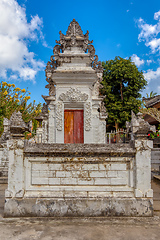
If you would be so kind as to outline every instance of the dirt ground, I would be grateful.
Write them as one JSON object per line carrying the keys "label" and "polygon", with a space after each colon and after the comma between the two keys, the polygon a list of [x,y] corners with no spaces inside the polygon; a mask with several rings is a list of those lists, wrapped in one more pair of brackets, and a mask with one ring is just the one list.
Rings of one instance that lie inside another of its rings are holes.
{"label": "dirt ground", "polygon": [[55,240],[122,240],[160,240],[160,183],[153,182],[152,187],[154,191],[154,217],[147,217],[149,218],[141,217],[133,217],[129,218],[125,217],[99,218],[3,218],[4,193],[4,189],[8,186],[4,184],[0,184],[0,240]]}

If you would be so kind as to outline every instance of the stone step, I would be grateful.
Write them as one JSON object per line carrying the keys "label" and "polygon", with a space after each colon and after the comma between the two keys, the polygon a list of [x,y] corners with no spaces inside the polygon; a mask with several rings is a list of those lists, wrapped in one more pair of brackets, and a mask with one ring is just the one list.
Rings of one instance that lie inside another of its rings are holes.
{"label": "stone step", "polygon": [[8,177],[0,177],[0,184],[7,184],[8,182]]}
{"label": "stone step", "polygon": [[8,171],[8,167],[0,167],[0,172],[7,171]]}
{"label": "stone step", "polygon": [[[0,169],[0,173],[2,173],[3,176],[5,174],[3,173],[8,173],[8,169]],[[0,176],[1,176],[2,175],[0,175]]]}
{"label": "stone step", "polygon": [[3,167],[5,166],[1,167],[0,166],[0,171],[2,171],[7,170],[8,172],[8,167],[7,166]]}

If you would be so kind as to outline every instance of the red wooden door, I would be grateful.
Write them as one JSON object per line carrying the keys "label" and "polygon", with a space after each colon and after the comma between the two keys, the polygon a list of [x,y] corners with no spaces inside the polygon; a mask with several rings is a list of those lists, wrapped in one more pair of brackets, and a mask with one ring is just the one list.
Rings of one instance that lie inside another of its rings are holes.
{"label": "red wooden door", "polygon": [[84,143],[83,125],[83,110],[65,110],[64,113],[64,143]]}

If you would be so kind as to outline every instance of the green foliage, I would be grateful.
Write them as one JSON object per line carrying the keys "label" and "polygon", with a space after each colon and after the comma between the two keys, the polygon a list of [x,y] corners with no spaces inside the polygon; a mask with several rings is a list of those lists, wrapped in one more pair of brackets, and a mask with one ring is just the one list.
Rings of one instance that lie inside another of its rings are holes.
{"label": "green foliage", "polygon": [[140,91],[146,87],[147,83],[144,77],[142,71],[139,71],[135,64],[131,62],[131,58],[127,59],[124,59],[120,57],[115,57],[115,59],[107,61],[102,63],[104,69],[103,82],[102,80],[103,89],[101,90],[101,94],[106,95],[104,102],[108,113],[108,117],[107,122],[111,127],[116,127],[116,128],[125,126],[125,122],[131,120],[131,109],[136,113],[138,112],[141,105],[141,96]]}
{"label": "green foliage", "polygon": [[160,138],[160,131],[159,133],[160,129],[160,125],[159,123],[158,130],[155,131],[157,132],[152,132],[148,134],[148,137],[152,139]]}
{"label": "green foliage", "polygon": [[25,122],[28,122],[32,120],[37,116],[38,116],[41,111],[41,104],[35,104],[35,101],[32,102],[34,103],[27,104],[27,102],[30,98],[30,93],[24,89],[16,88],[14,84],[9,84],[5,82],[1,82],[0,85],[0,137],[3,132],[3,121],[4,117],[10,119],[11,116],[14,111],[19,111],[22,113],[22,117]]}
{"label": "green foliage", "polygon": [[151,90],[150,94],[146,93],[147,98],[149,98],[153,97],[157,95],[157,93],[155,93],[152,91]]}

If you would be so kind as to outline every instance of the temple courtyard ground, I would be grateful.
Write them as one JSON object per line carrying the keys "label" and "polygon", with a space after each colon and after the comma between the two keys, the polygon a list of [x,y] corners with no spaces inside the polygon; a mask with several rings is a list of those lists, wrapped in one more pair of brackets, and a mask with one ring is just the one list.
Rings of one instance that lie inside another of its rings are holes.
{"label": "temple courtyard ground", "polygon": [[119,217],[105,218],[101,217],[97,218],[3,218],[4,192],[7,186],[6,184],[0,184],[0,240],[67,240],[131,240],[160,240],[160,183],[156,182],[152,182],[152,187],[154,191],[154,216],[146,218],[147,217]]}

